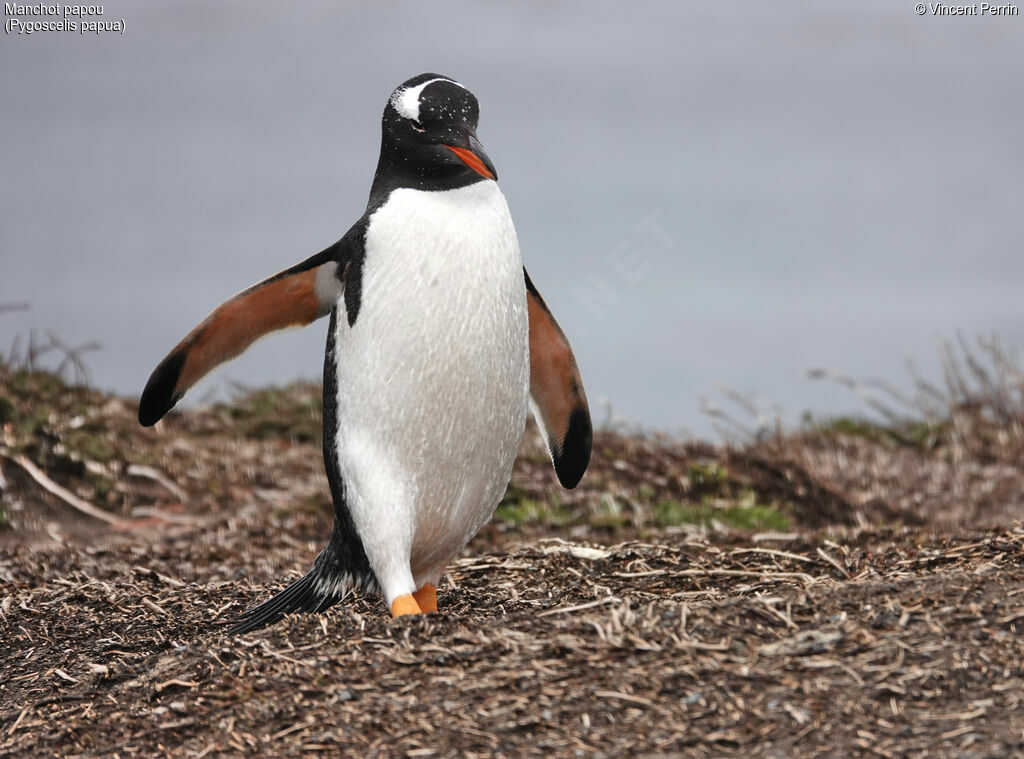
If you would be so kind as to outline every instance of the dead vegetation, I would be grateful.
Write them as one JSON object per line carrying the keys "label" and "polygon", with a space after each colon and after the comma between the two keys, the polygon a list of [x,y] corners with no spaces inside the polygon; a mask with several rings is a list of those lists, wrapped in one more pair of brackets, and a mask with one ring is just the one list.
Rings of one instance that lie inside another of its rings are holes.
{"label": "dead vegetation", "polygon": [[1020,443],[1011,405],[1006,417],[963,411],[985,421],[984,443],[966,437],[982,427],[954,421],[918,438],[882,425],[818,424],[793,435],[768,435],[741,448],[684,443],[604,431],[596,437],[594,462],[582,485],[572,492],[558,489],[539,437],[529,432],[497,519],[471,545],[440,590],[441,614],[391,622],[377,599],[356,597],[320,617],[292,617],[271,629],[242,638],[220,632],[243,609],[266,598],[304,570],[329,530],[331,510],[319,451],[319,389],[310,385],[246,394],[237,403],[172,415],[156,429],[140,429],[132,401],[69,386],[52,374],[0,364],[0,756],[1006,756],[1024,752],[1024,481],[1014,447]]}
{"label": "dead vegetation", "polygon": [[[250,533],[240,527],[201,533],[178,528],[155,543],[7,552],[0,566],[7,593],[0,607],[4,640],[0,754],[118,756],[300,755],[321,752],[369,756],[966,756],[1009,756],[1024,750],[1024,530],[1000,530],[974,540],[925,541],[886,533],[863,533],[836,543],[797,539],[714,543],[677,536],[658,544],[631,542],[609,547],[554,541],[462,559],[439,595],[444,614],[391,622],[376,599],[356,598],[321,617],[295,617],[259,634],[230,639],[220,633],[225,621],[281,584],[283,572],[262,568]],[[261,548],[306,560],[312,551],[261,534]]]}

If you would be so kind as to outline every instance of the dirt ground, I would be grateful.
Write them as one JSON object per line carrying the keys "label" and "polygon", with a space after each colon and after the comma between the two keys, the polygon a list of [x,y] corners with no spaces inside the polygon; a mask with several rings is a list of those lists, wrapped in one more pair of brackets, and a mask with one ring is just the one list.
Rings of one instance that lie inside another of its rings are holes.
{"label": "dirt ground", "polygon": [[[1021,470],[997,461],[954,461],[942,453],[846,436],[796,438],[734,450],[605,432],[598,436],[593,467],[578,490],[560,493],[534,433],[528,433],[505,505],[451,570],[439,593],[440,613],[391,621],[379,599],[355,596],[321,616],[293,616],[268,629],[236,638],[222,632],[235,617],[303,572],[326,539],[330,510],[318,447],[315,388],[292,388],[267,411],[264,397],[225,407],[173,415],[153,431],[136,427],[131,402],[0,370],[0,515],[0,757],[79,756],[455,756],[996,757],[1024,755],[1024,537]],[[82,504],[99,509],[103,519],[81,513]]]}

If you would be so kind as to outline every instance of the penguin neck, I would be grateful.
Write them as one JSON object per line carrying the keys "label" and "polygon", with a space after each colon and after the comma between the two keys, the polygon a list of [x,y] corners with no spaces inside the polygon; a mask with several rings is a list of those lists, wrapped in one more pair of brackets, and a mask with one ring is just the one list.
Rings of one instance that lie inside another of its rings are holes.
{"label": "penguin neck", "polygon": [[442,191],[456,189],[487,180],[467,166],[452,163],[444,164],[421,164],[410,161],[400,154],[398,150],[384,142],[381,147],[381,151],[370,194],[367,210],[371,211],[381,206],[395,189],[407,188],[425,191]]}

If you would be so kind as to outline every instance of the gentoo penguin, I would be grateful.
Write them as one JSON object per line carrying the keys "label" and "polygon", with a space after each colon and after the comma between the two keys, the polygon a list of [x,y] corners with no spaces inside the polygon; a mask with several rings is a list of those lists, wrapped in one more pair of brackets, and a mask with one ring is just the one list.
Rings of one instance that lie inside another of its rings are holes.
{"label": "gentoo penguin", "polygon": [[589,462],[593,434],[588,405],[571,347],[523,267],[515,229],[494,168],[476,136],[479,112],[476,96],[454,79],[430,73],[411,78],[393,91],[383,111],[381,153],[365,212],[340,240],[314,256],[233,296],[191,331],[154,370],[140,399],[139,422],[148,427],[160,420],[198,379],[269,332],[330,316],[324,371],[324,460],[336,513],[331,538],[307,574],[268,601],[244,614],[231,632],[245,632],[273,623],[289,612],[322,612],[357,587],[379,591],[394,616],[436,611],[436,587],[447,565],[492,516],[509,480],[530,407],[546,440],[558,479],[566,489],[577,485]]}

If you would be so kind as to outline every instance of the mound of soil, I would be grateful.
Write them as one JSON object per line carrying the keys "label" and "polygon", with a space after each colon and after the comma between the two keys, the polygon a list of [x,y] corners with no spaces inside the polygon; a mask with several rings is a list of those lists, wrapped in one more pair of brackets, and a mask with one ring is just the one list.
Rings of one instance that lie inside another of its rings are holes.
{"label": "mound of soil", "polygon": [[261,632],[232,638],[222,631],[243,611],[267,598],[305,570],[327,538],[332,513],[319,450],[319,388],[307,385],[250,394],[230,405],[174,414],[152,430],[137,426],[133,401],[65,385],[53,376],[0,366],[0,757],[73,756],[644,756],[770,756],[997,757],[1024,754],[1024,478],[1018,466],[857,435],[804,433],[736,449],[603,431],[597,435],[592,468],[576,491],[560,491],[537,433],[528,431],[509,491],[496,519],[470,545],[439,590],[440,613],[391,621],[379,599],[355,595],[320,616],[295,616]]}

